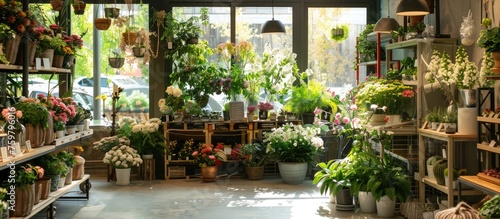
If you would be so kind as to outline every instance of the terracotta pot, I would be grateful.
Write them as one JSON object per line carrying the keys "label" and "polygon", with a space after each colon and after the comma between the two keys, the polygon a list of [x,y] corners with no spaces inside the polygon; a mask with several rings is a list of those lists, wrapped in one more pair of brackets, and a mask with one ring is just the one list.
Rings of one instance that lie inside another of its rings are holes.
{"label": "terracotta pot", "polygon": [[13,206],[14,211],[10,211],[9,217],[24,217],[30,214],[32,211],[34,204],[34,200],[35,196],[34,191],[35,187],[33,183],[32,185],[28,185],[21,187],[16,187],[15,190],[15,196],[16,204],[17,205]]}
{"label": "terracotta pot", "polygon": [[123,37],[126,44],[130,46],[133,46],[135,44],[137,37],[137,33],[135,32],[124,32],[123,34],[122,32],[122,37]]}
{"label": "terracotta pot", "polygon": [[201,167],[201,171],[202,179],[203,182],[215,182],[216,180],[218,170],[217,166],[207,166],[205,167]]}
{"label": "terracotta pot", "polygon": [[96,29],[101,30],[105,30],[109,29],[109,28],[111,24],[111,19],[109,18],[95,18],[94,20],[94,24],[96,28]]}
{"label": "terracotta pot", "polygon": [[84,14],[86,6],[86,3],[82,1],[78,1],[80,2],[76,4],[73,4],[74,12],[76,15],[80,15]]}
{"label": "terracotta pot", "polygon": [[500,52],[492,52],[493,60],[494,58],[495,68],[500,68]]}

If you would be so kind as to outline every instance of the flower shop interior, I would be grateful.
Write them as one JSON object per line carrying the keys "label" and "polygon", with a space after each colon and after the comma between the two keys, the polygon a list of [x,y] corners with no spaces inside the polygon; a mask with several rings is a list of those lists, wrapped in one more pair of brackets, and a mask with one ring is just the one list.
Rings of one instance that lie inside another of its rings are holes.
{"label": "flower shop interior", "polygon": [[2,111],[0,139],[0,218],[318,218],[500,218],[500,111],[498,94],[500,74],[500,6],[493,0],[312,0],[233,1],[191,0],[176,1],[132,0],[0,0],[0,102]]}

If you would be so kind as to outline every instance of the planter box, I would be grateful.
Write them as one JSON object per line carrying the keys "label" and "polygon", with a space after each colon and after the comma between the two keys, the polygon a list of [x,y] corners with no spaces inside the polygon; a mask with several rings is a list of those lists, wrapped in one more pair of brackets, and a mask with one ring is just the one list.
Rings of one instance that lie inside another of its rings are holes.
{"label": "planter box", "polygon": [[184,178],[186,177],[186,173],[185,169],[187,169],[183,166],[169,166],[168,168],[169,174],[168,174],[170,178]]}

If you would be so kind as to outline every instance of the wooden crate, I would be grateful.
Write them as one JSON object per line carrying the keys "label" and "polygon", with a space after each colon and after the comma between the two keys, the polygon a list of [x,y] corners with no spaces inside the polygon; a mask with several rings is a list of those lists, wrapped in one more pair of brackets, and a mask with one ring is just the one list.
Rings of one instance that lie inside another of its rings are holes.
{"label": "wooden crate", "polygon": [[186,176],[186,168],[183,166],[169,166],[168,168],[169,174],[169,178],[185,178]]}
{"label": "wooden crate", "polygon": [[477,175],[479,179],[495,184],[500,186],[500,179],[498,179],[494,177],[489,176],[483,173],[478,173]]}

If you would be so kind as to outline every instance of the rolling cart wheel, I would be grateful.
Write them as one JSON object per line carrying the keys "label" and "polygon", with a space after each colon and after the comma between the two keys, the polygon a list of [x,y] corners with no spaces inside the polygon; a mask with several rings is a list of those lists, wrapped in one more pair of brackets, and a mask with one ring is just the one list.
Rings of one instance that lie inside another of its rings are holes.
{"label": "rolling cart wheel", "polygon": [[48,219],[55,219],[56,217],[56,209],[58,209],[54,206],[53,206],[52,210],[52,214],[51,216],[51,211],[50,207],[48,208],[47,209],[46,215]]}
{"label": "rolling cart wheel", "polygon": [[93,185],[89,182],[84,182],[82,183],[81,183],[79,187],[81,191],[85,193],[85,192],[90,191],[90,190],[92,186]]}

